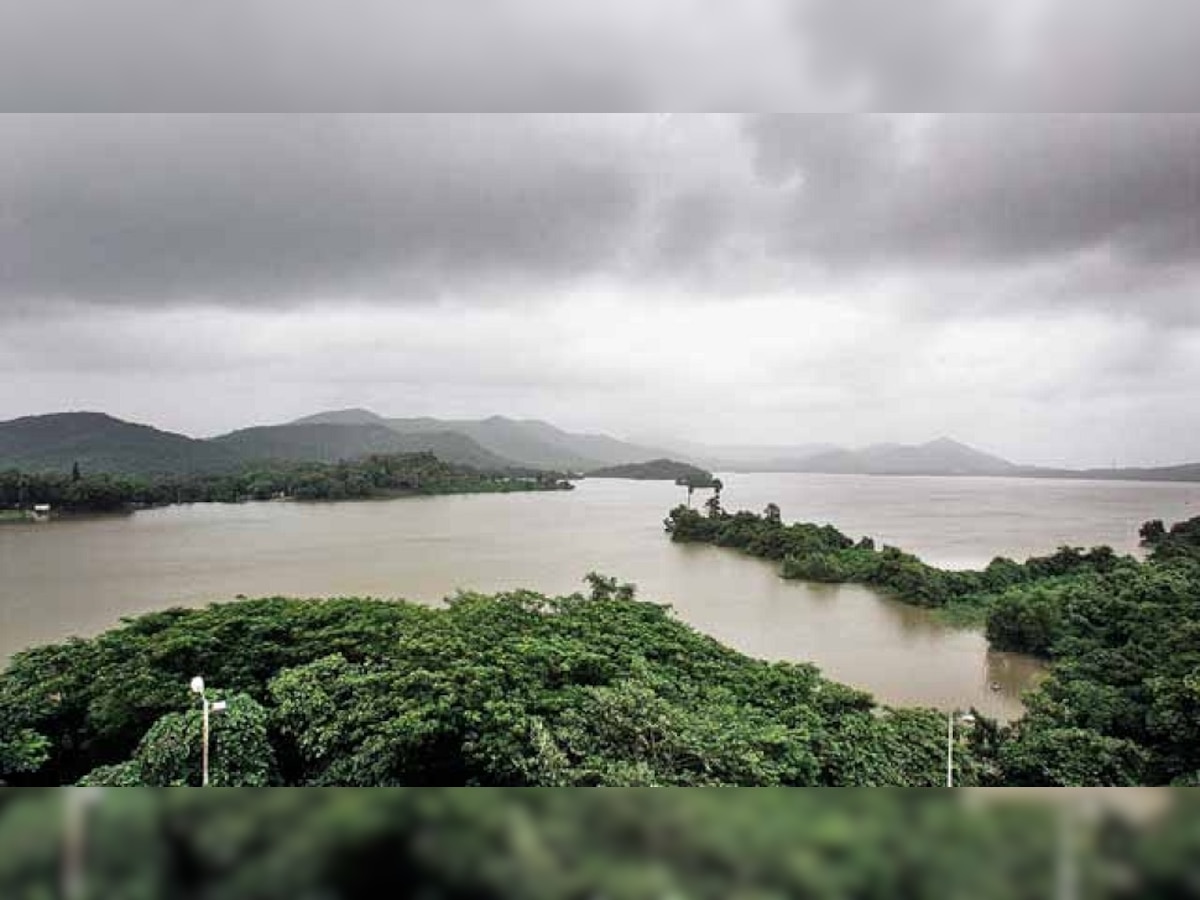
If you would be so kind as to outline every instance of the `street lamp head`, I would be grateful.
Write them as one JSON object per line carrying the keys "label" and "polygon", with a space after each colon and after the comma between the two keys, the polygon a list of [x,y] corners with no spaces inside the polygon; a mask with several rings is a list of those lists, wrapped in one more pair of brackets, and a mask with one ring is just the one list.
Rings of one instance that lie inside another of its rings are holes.
{"label": "street lamp head", "polygon": [[196,676],[191,679],[190,685],[190,689],[193,693],[200,694],[204,693],[205,686],[204,679],[200,676]]}

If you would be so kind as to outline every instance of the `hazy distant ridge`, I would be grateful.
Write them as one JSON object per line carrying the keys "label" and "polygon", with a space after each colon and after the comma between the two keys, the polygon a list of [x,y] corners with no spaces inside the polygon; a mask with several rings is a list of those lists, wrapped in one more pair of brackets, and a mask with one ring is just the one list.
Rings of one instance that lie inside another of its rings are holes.
{"label": "hazy distant ridge", "polygon": [[325,424],[309,423],[247,428],[214,438],[212,442],[231,449],[240,459],[332,462],[358,458],[372,454],[430,452],[444,462],[482,469],[506,469],[516,466],[514,462],[490,452],[463,434],[445,431],[431,432],[418,435],[402,435],[385,426],[376,424]]}
{"label": "hazy distant ridge", "polygon": [[384,425],[400,434],[415,435],[433,432],[455,432],[466,436],[491,453],[524,466],[561,470],[587,471],[605,466],[642,462],[670,455],[662,449],[632,444],[606,435],[571,433],[539,420],[518,420],[496,415],[485,419],[386,418],[365,409],[348,409],[320,413],[297,420],[295,424],[316,423],[369,424]]}
{"label": "hazy distant ridge", "polygon": [[839,449],[815,455],[802,462],[802,471],[822,473],[925,475],[1011,475],[1018,471],[1018,466],[1002,458],[985,453],[948,438],[941,438],[921,445],[879,444],[856,451]]}

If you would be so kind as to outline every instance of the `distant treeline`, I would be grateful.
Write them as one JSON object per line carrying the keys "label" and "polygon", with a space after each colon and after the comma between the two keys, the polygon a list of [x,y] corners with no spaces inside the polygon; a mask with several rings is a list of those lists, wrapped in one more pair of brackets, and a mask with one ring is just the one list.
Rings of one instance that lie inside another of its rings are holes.
{"label": "distant treeline", "polygon": [[570,489],[570,483],[553,473],[493,474],[443,463],[430,453],[372,455],[356,461],[333,463],[267,462],[235,473],[150,477],[81,473],[77,466],[71,474],[0,471],[0,509],[28,509],[44,503],[56,510],[76,512],[108,512],[137,507],[202,502],[226,503],[281,498],[304,500],[334,500],[367,498],[402,493],[422,494],[475,493]]}
{"label": "distant treeline", "polygon": [[781,561],[782,577],[829,582],[853,582],[875,586],[908,603],[961,611],[984,621],[992,647],[1038,654],[1051,660],[1050,676],[1027,698],[1027,714],[1005,736],[997,751],[998,783],[1030,785],[1200,784],[1200,516],[1167,529],[1161,521],[1146,522],[1139,533],[1150,554],[1144,563],[1104,546],[1087,551],[1069,547],[1022,563],[999,557],[980,571],[943,571],[893,547],[878,549],[868,537],[855,542],[830,525],[784,524],[774,503],[762,514],[725,512],[713,497],[705,515],[683,506],[672,511],[665,524],[675,541],[710,543]]}

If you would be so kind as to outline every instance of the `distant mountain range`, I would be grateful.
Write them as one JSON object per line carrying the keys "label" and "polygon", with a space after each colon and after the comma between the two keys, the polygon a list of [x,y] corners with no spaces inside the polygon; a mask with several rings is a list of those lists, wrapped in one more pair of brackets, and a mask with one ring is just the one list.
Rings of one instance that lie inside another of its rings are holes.
{"label": "distant mountain range", "polygon": [[668,447],[623,441],[607,435],[569,432],[540,420],[519,420],[496,416],[483,419],[386,418],[363,408],[322,412],[288,424],[251,427],[208,439],[193,438],[90,411],[26,417],[0,423],[0,468],[68,471],[76,461],[85,471],[153,475],[228,471],[252,462],[274,460],[329,462],[377,453],[430,452],[446,462],[488,470],[545,469],[583,473],[624,465],[671,460],[719,472],[797,472],[887,475],[957,475],[1176,481],[1200,481],[1200,463],[1154,468],[1070,470],[1022,466],[945,437],[919,445],[879,444],[852,451],[824,443],[777,447],[715,446],[670,442]]}
{"label": "distant mountain range", "polygon": [[567,432],[541,420],[517,420],[499,416],[478,420],[448,420],[429,418],[385,418],[368,410],[350,409],[321,413],[301,419],[293,424],[343,424],[384,426],[402,435],[422,435],[439,432],[455,432],[466,436],[488,451],[515,464],[532,467],[583,472],[605,466],[640,462],[672,455],[663,449],[628,443],[606,435]]}
{"label": "distant mountain range", "polygon": [[462,433],[451,431],[431,431],[418,434],[402,434],[385,426],[373,424],[342,424],[296,423],[286,425],[251,427],[214,438],[209,442],[227,448],[242,460],[338,461],[357,458],[376,453],[399,453],[430,452],[445,462],[485,469],[507,469],[519,464],[490,452]]}
{"label": "distant mountain range", "polygon": [[455,432],[437,431],[408,435],[377,425],[310,424],[252,427],[209,439],[198,439],[120,420],[102,413],[80,412],[28,417],[0,423],[0,469],[13,468],[34,471],[68,471],[77,462],[83,471],[135,475],[206,474],[234,470],[250,463],[274,460],[328,462],[357,458],[374,453],[431,452],[442,461],[487,470],[527,468],[487,451],[465,435]]}

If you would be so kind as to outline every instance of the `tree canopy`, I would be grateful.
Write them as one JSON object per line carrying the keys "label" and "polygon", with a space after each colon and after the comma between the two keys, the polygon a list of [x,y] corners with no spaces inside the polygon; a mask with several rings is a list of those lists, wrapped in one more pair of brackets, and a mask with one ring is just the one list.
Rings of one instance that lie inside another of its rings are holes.
{"label": "tree canopy", "polygon": [[[232,716],[214,719],[215,758],[232,781],[302,785],[937,785],[944,776],[944,722],[936,712],[878,708],[867,695],[823,679],[812,666],[767,663],[748,658],[683,625],[665,607],[635,600],[632,586],[593,574],[590,593],[553,598],[528,592],[458,595],[443,608],[359,599],[316,601],[266,599],[149,614],[96,638],[25,651],[0,678],[0,734],[25,736],[22,754],[10,754],[2,776],[14,784],[195,783],[198,710],[187,689],[190,676],[203,673],[213,697],[228,697]],[[963,781],[975,779],[979,770],[969,746],[958,757]]]}

